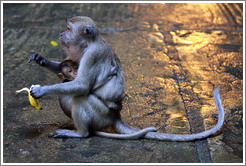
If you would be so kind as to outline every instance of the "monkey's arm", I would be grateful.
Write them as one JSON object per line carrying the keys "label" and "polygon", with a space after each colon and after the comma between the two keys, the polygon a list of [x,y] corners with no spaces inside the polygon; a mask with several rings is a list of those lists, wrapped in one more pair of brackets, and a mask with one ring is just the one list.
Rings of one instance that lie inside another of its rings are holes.
{"label": "monkey's arm", "polygon": [[29,64],[32,61],[34,61],[39,65],[46,68],[51,71],[57,74],[60,72],[60,62],[52,61],[47,60],[40,55],[36,53],[34,54],[32,54],[29,59],[28,62]]}
{"label": "monkey's arm", "polygon": [[81,96],[89,94],[90,90],[90,86],[88,84],[79,82],[74,80],[73,81],[57,84],[45,86],[39,87],[33,87],[31,90],[31,95],[36,99],[40,98],[45,95],[55,94],[64,95],[69,95],[76,96],[81,95]]}
{"label": "monkey's arm", "polygon": [[94,55],[90,53],[89,55],[84,55],[80,62],[77,76],[74,80],[69,82],[39,87],[35,87],[31,89],[31,95],[36,99],[41,97],[44,95],[54,94],[65,95],[70,95],[74,96],[81,95],[81,96],[89,94],[98,75],[100,71],[98,69],[98,64],[99,57],[95,57]]}

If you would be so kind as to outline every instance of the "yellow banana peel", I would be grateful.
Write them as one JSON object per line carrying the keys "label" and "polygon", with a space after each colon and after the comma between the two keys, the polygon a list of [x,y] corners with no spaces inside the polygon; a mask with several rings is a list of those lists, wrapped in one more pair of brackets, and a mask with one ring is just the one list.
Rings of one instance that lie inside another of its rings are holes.
{"label": "yellow banana peel", "polygon": [[30,104],[34,107],[39,110],[43,109],[42,108],[39,103],[39,101],[31,96],[30,90],[32,87],[37,86],[41,86],[39,85],[32,85],[30,89],[27,88],[26,87],[21,89],[22,90],[17,90],[16,93],[19,93],[25,90],[26,91],[28,92],[28,96]]}

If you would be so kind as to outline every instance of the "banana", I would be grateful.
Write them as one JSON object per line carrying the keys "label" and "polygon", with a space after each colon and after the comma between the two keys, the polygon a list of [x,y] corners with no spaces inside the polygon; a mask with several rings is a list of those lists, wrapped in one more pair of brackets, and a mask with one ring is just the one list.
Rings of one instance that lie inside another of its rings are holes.
{"label": "banana", "polygon": [[39,101],[31,96],[30,90],[32,87],[37,86],[41,86],[39,85],[32,85],[30,89],[27,88],[26,87],[21,89],[22,90],[17,90],[16,93],[19,93],[25,90],[26,91],[28,92],[28,96],[30,104],[34,107],[39,110],[43,109],[42,108],[39,103]]}

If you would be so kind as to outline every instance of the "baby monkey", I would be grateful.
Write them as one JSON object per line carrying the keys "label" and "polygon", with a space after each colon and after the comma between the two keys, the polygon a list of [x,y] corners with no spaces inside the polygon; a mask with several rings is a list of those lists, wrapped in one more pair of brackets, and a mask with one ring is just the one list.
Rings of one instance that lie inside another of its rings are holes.
{"label": "baby monkey", "polygon": [[59,72],[57,75],[62,81],[63,82],[67,82],[71,81],[75,79],[77,75],[78,65],[77,63],[72,61],[72,60],[67,59],[67,60],[62,61],[59,66],[60,70],[60,74]]}

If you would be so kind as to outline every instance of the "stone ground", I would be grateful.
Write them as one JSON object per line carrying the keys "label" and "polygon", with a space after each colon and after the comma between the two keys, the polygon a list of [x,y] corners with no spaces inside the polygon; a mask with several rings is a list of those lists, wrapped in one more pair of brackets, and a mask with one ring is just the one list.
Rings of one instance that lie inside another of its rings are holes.
{"label": "stone ground", "polygon": [[[169,3],[165,4],[89,4],[4,4],[3,9],[3,119],[3,157],[2,162],[7,163],[243,163],[243,154],[243,4],[182,3],[178,4]],[[28,57],[36,51],[48,59],[61,61],[65,56],[60,44],[56,47],[52,46],[49,41],[58,41],[59,33],[66,28],[65,19],[77,15],[85,15],[94,19],[101,30],[101,35],[112,45],[121,61],[126,77],[126,96],[122,113],[123,119],[132,126],[142,128],[152,126],[158,127],[158,132],[185,134],[195,133],[209,129],[217,123],[217,113],[212,93],[214,87],[221,85],[221,95],[226,114],[223,129],[215,136],[198,141],[190,142],[175,142],[147,140],[115,140],[97,137],[92,137],[85,139],[51,139],[48,134],[72,121],[63,114],[60,108],[56,96],[45,96],[39,100],[44,110],[38,111],[31,107],[25,93],[16,94],[15,91],[24,87],[29,87],[33,84],[48,85],[58,83],[59,78],[36,65],[27,63]]]}

